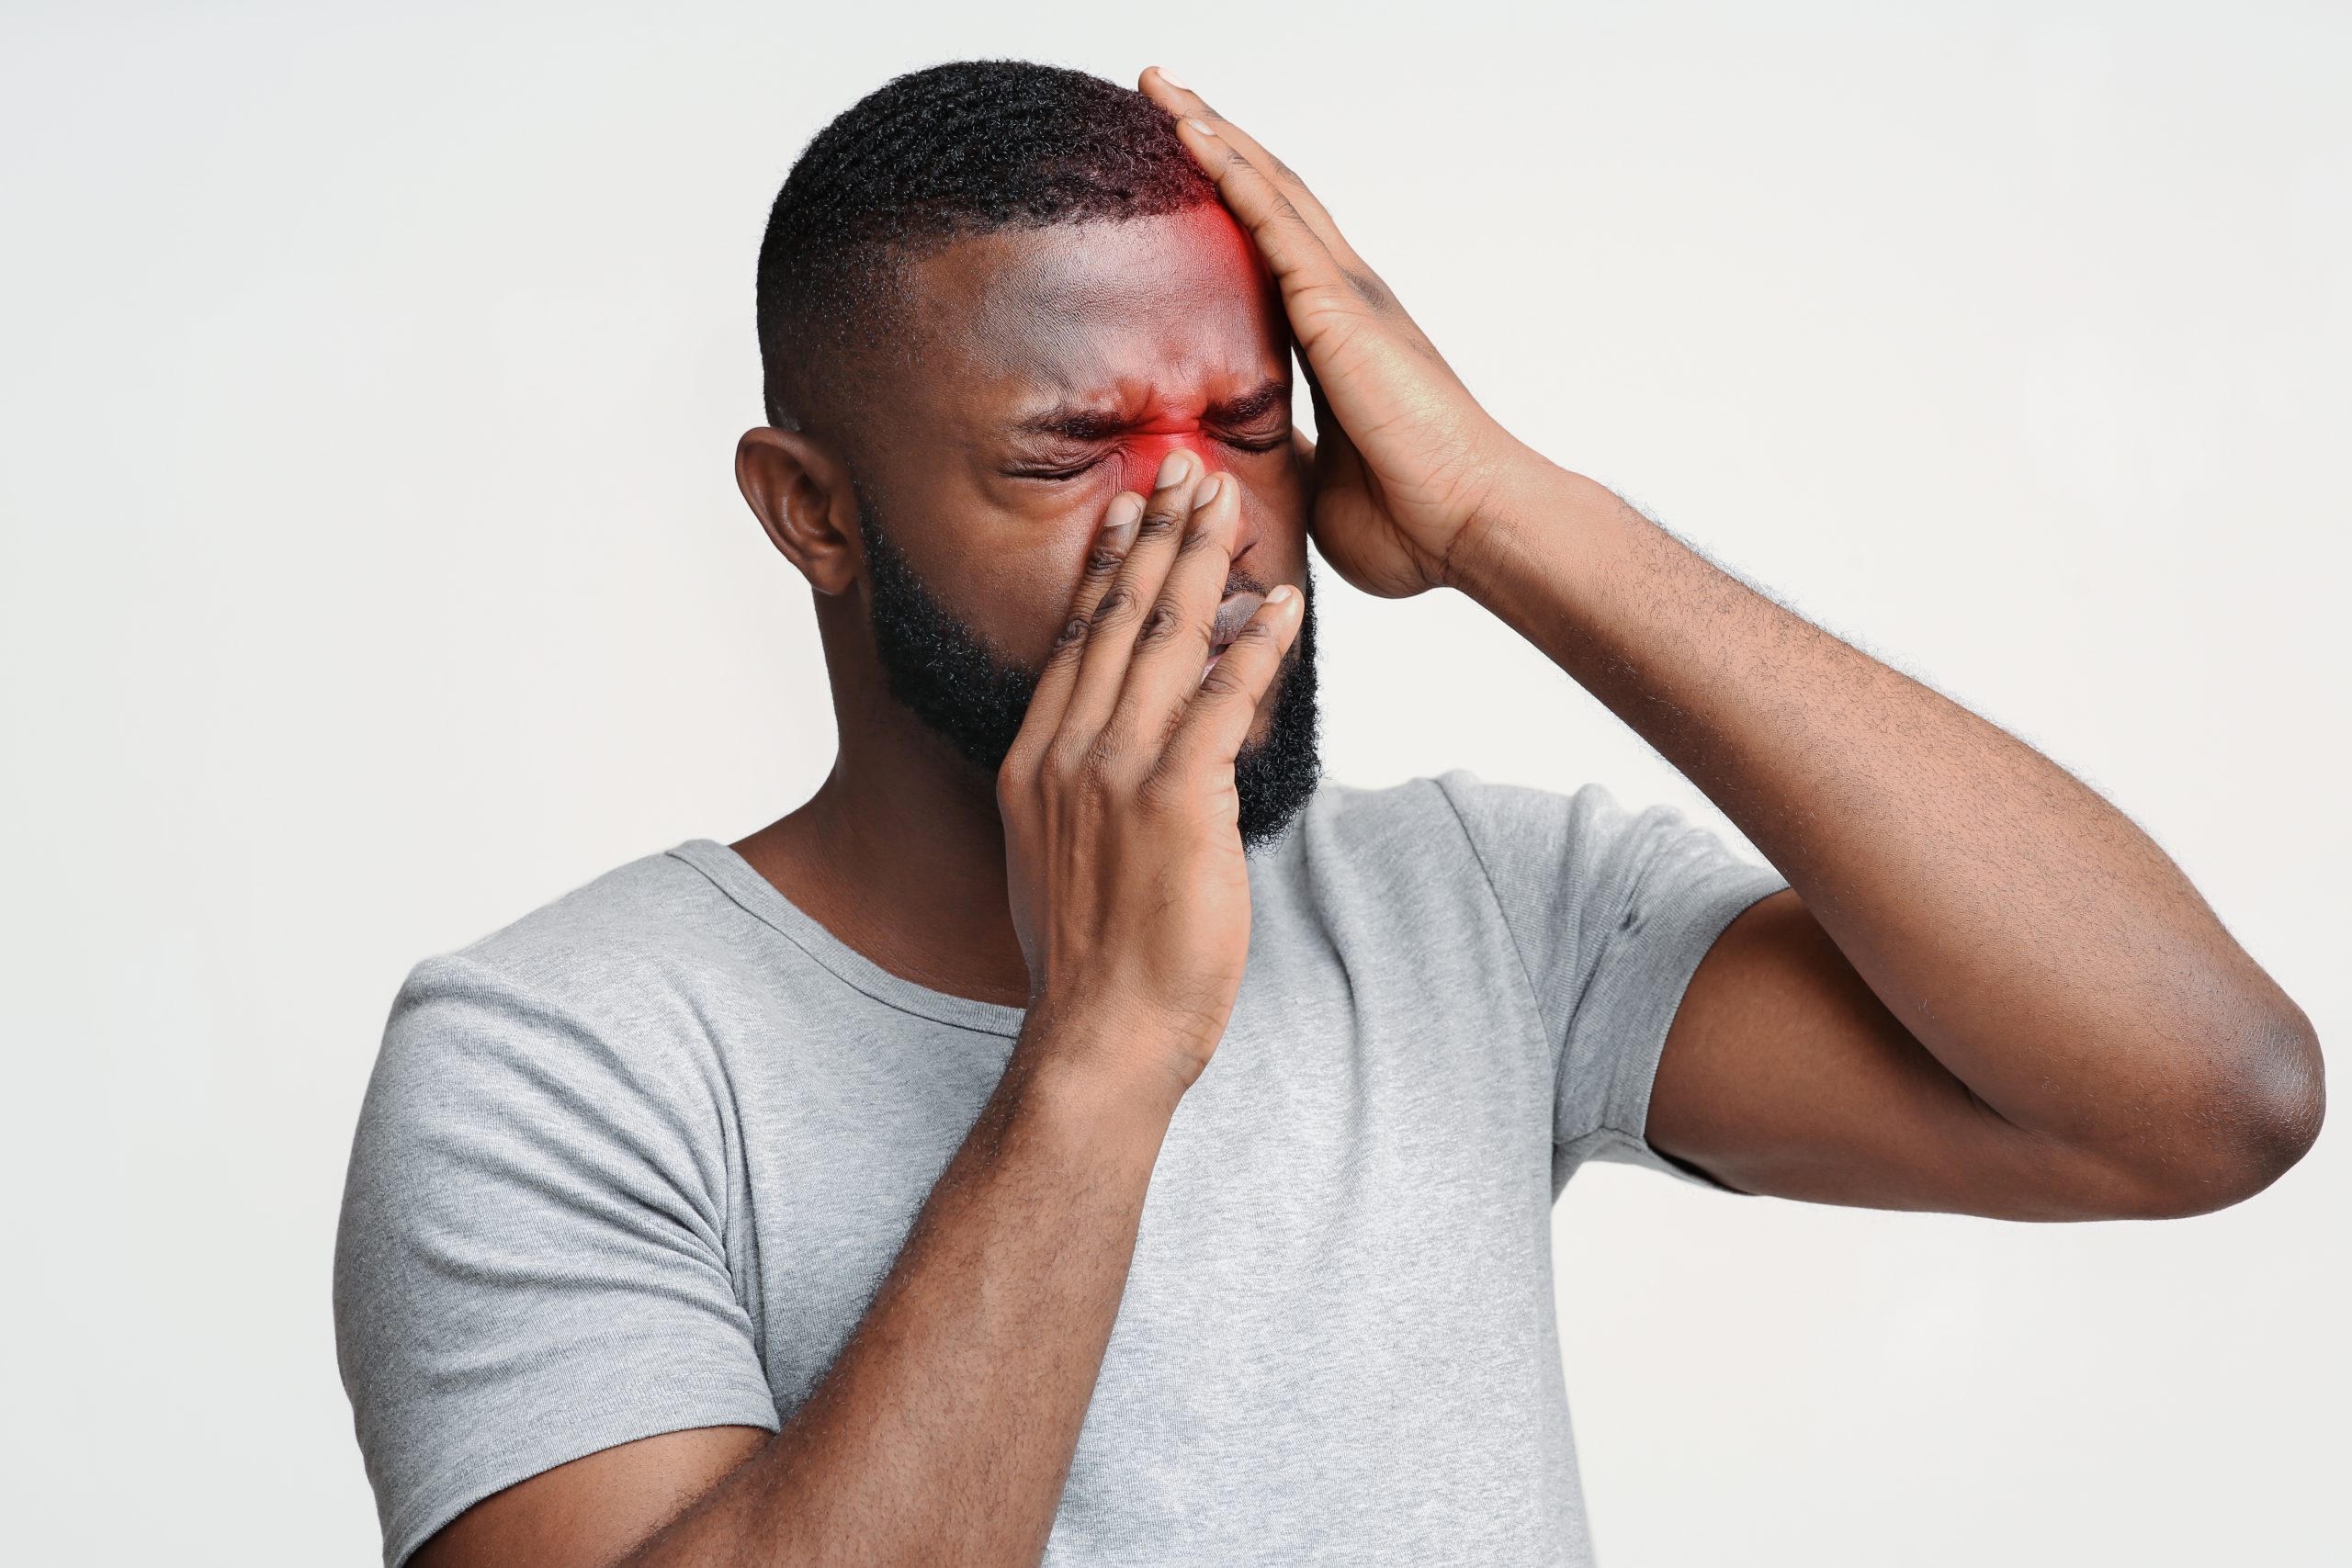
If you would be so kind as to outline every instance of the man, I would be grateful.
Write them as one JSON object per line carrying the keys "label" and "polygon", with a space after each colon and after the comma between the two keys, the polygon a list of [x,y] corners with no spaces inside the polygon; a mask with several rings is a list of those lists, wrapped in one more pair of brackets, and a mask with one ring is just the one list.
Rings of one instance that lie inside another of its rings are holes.
{"label": "man", "polygon": [[[1549,1206],[1583,1159],[1627,1159],[1731,1192],[2036,1220],[2183,1216],[2245,1199],[2293,1163],[2314,1137],[2324,1101],[2313,1032],[2148,838],[2047,759],[1725,576],[1595,483],[1546,463],[1489,419],[1294,174],[1162,72],[1133,94],[1075,73],[989,62],[893,81],[814,139],[775,203],[759,271],[769,421],[740,445],[742,492],[813,592],[840,725],[835,770],[810,802],[732,847],[698,840],[630,864],[411,976],[395,1008],[356,1141],[337,1261],[339,1344],[392,1564],[1579,1562],[1589,1558],[1554,1325]],[[1446,776],[1378,793],[1317,784],[1307,538],[1347,581],[1383,596],[1453,587],[1518,628],[1707,791],[1772,862],[1756,868],[1670,813]],[[1318,446],[1289,428],[1293,343],[1316,402]]]}

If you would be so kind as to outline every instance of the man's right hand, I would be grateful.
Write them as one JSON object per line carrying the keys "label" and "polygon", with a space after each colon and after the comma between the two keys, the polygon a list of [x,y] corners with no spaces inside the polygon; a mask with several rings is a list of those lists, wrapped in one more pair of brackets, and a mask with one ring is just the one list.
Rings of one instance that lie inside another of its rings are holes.
{"label": "man's right hand", "polygon": [[[1032,976],[1030,1042],[1124,1072],[1166,1072],[1170,1105],[1200,1075],[1223,1034],[1246,963],[1251,914],[1233,765],[1302,620],[1304,600],[1295,587],[1223,602],[1239,523],[1238,485],[1227,475],[1206,475],[1199,455],[1179,450],[1163,463],[1149,500],[1124,491],[1114,502],[997,787],[1006,837],[1012,914]],[[1248,616],[1213,664],[1221,609],[1224,626]]]}
{"label": "man's right hand", "polygon": [[1166,1118],[1222,1036],[1247,955],[1250,910],[1232,764],[1302,618],[1297,591],[1270,596],[1203,679],[1238,525],[1237,486],[1227,477],[1206,501],[1202,460],[1188,453],[1146,504],[1130,493],[1118,499],[1001,781],[1016,921],[1034,977],[1031,1015],[996,1089],[931,1192],[892,1268],[825,1376],[775,1437],[752,1427],[709,1427],[648,1438],[560,1465],[477,1503],[415,1555],[416,1568],[536,1568],[620,1559],[628,1568],[681,1568],[719,1562],[798,1568],[947,1559],[990,1568],[1028,1568],[1044,1551],[1119,1303]]}

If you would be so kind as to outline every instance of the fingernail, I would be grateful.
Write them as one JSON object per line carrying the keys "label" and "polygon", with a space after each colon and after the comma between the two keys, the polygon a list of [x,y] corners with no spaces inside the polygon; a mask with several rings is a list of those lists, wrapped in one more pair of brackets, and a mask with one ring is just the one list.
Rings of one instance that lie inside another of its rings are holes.
{"label": "fingernail", "polygon": [[1197,118],[1188,118],[1186,123],[1198,133],[1205,137],[1213,137],[1216,134],[1208,124]]}
{"label": "fingernail", "polygon": [[1115,547],[1124,548],[1135,534],[1144,505],[1142,499],[1131,492],[1123,492],[1114,498],[1107,509],[1102,533],[1103,538]]}
{"label": "fingernail", "polygon": [[1185,84],[1164,66],[1154,66],[1154,70],[1168,85],[1182,90],[1188,90]]}
{"label": "fingernail", "polygon": [[1267,603],[1277,604],[1284,604],[1296,595],[1297,590],[1289,584],[1280,584],[1272,588],[1267,596]]}
{"label": "fingernail", "polygon": [[1157,474],[1155,489],[1166,489],[1182,482],[1190,468],[1190,460],[1186,452],[1170,452],[1161,465]]}
{"label": "fingernail", "polygon": [[1225,475],[1210,475],[1195,493],[1193,503],[1193,509],[1197,512],[1208,506],[1221,492],[1225,480]]}

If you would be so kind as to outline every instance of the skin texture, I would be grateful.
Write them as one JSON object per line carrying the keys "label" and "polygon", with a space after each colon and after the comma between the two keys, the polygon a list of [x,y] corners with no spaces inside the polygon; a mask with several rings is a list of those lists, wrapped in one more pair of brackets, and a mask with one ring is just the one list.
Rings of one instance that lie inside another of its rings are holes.
{"label": "skin texture", "polygon": [[[780,1437],[735,1430],[657,1437],[560,1468],[477,1506],[419,1557],[425,1563],[1036,1562],[1116,1303],[1159,1138],[1222,1030],[1247,943],[1248,899],[1227,813],[1238,691],[1262,694],[1295,615],[1261,609],[1248,657],[1220,660],[1222,716],[1180,737],[1219,570],[1254,556],[1272,582],[1300,580],[1305,533],[1356,587],[1393,597],[1450,586],[1517,627],[1702,787],[1792,883],[1736,919],[1696,972],[1667,1040],[1646,1130],[1659,1149],[1743,1190],[1815,1201],[2044,1220],[2191,1215],[2252,1196],[2301,1157],[2324,1112],[2321,1055],[2308,1020],[2233,941],[2177,867],[2128,819],[2031,748],[1744,587],[1594,482],[1547,463],[1488,418],[1295,175],[1192,94],[1148,72],[1142,88],[1173,114],[1277,288],[1282,317],[1252,316],[1208,245],[1135,250],[1100,230],[992,239],[935,257],[931,278],[973,338],[877,474],[903,515],[958,518],[908,543],[990,636],[1055,662],[1012,759],[989,782],[890,719],[857,655],[858,556],[842,458],[818,434],[751,433],[739,465],[746,496],[815,590],[842,722],[841,763],[818,798],[738,848],[846,941],[910,979],[1032,1009],[1004,1082],[948,1168],[850,1348]],[[1193,514],[1189,465],[1131,542],[1096,530],[1155,437],[1193,441],[1184,412],[1208,388],[1275,374],[1285,321],[1310,376],[1323,445],[1230,460],[1231,491]],[[1147,425],[1178,409],[1109,474],[1052,497],[1001,479],[997,435],[1035,378],[1120,389]]]}

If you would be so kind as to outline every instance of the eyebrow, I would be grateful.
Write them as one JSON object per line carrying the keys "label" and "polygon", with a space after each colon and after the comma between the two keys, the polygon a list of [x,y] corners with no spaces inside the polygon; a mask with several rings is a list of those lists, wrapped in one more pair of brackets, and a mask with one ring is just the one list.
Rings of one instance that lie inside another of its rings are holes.
{"label": "eyebrow", "polygon": [[[1080,442],[1105,440],[1133,430],[1147,422],[1144,416],[1130,416],[1101,408],[1061,404],[1015,422],[1011,428],[1017,434],[1050,435]],[[1245,394],[1208,403],[1202,416],[1203,423],[1244,427],[1288,403],[1292,389],[1280,379],[1270,379]]]}

